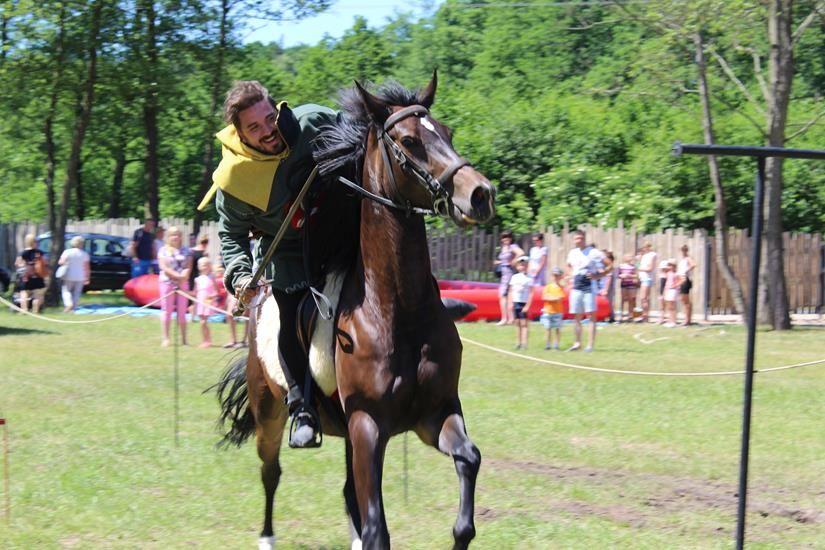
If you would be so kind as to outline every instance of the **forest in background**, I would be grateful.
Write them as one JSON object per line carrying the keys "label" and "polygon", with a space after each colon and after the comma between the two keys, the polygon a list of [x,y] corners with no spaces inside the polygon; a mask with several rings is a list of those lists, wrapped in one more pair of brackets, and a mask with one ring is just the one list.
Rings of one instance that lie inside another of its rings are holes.
{"label": "forest in background", "polygon": [[[234,79],[256,79],[293,105],[310,102],[334,106],[336,91],[356,80],[380,83],[393,78],[410,87],[423,86],[437,66],[440,84],[434,114],[454,129],[456,147],[498,186],[498,223],[522,232],[548,225],[626,222],[648,229],[675,227],[713,229],[714,192],[704,158],[673,158],[669,152],[674,140],[703,143],[702,117],[691,32],[701,32],[717,143],[765,145],[769,46],[766,2],[701,0],[610,3],[565,3],[537,5],[447,1],[425,19],[400,14],[380,27],[371,27],[361,18],[340,38],[287,49],[275,44],[240,42],[251,18],[295,18],[327,8],[328,2],[295,1],[276,4],[251,0],[83,0],[61,1],[2,0],[0,74],[0,189],[0,221],[44,220],[59,213],[63,198],[69,219],[154,215],[192,217],[220,153],[211,136],[223,126],[219,115],[224,93]],[[793,28],[805,27],[794,45],[793,82],[786,129],[787,147],[822,148],[825,143],[822,94],[825,89],[825,13],[820,1],[796,1]],[[784,162],[783,219],[785,230],[818,231],[825,229],[825,162],[791,161]],[[748,160],[720,159],[720,175],[727,201],[728,224],[739,228],[749,225],[754,169]]]}

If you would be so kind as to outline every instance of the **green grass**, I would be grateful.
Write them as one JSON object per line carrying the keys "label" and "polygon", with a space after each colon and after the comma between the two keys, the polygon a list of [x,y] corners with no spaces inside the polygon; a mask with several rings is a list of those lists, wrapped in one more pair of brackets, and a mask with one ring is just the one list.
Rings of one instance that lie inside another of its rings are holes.
{"label": "green grass", "polygon": [[[254,445],[222,452],[214,448],[217,407],[214,396],[200,393],[217,379],[228,357],[222,350],[180,350],[180,447],[174,446],[172,350],[159,348],[158,319],[128,318],[92,325],[57,325],[3,312],[0,316],[0,416],[9,419],[12,522],[0,521],[0,548],[183,547],[252,548],[260,528],[263,500]],[[468,430],[484,456],[477,489],[477,548],[730,548],[734,536],[743,377],[659,378],[583,372],[507,357],[465,343],[462,394]],[[823,547],[825,539],[825,436],[825,365],[756,376],[747,540],[752,548]],[[658,371],[702,371],[741,370],[744,356],[744,331],[738,327],[683,329],[625,326],[600,328],[596,352],[587,355],[544,352],[540,326],[533,326],[530,355],[593,366]],[[343,548],[349,546],[341,490],[343,483],[343,443],[331,437],[316,451],[283,450],[284,475],[277,494],[276,527],[280,547]],[[448,548],[459,495],[453,462],[409,436],[408,502],[404,502],[403,437],[393,439],[387,452],[384,491],[389,528],[396,548]],[[790,333],[760,332],[756,365],[761,368],[824,358],[825,331],[798,328]],[[507,349],[513,347],[514,329],[467,323],[459,327],[464,336]],[[227,341],[226,327],[212,325],[216,343]],[[632,337],[642,331],[645,339],[668,338],[646,345]],[[565,325],[563,339],[569,344],[572,329]]]}

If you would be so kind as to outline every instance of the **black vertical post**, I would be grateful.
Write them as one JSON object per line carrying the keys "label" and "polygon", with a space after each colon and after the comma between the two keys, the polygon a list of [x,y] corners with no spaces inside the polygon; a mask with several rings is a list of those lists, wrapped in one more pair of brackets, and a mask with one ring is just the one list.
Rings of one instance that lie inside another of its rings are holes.
{"label": "black vertical post", "polygon": [[749,292],[744,398],[740,468],[736,541],[736,550],[742,550],[744,546],[749,449],[753,380],[754,368],[753,370],[757,317],[758,284],[761,255],[761,246],[763,223],[764,186],[765,166],[765,158],[760,156],[757,160],[757,171],[753,204],[753,218],[751,230],[752,258],[751,262],[752,268]]}
{"label": "black vertical post", "polygon": [[825,308],[825,244],[822,244],[820,248],[820,262],[819,285],[819,299],[816,311],[817,314],[822,315],[825,311],[824,306]]}

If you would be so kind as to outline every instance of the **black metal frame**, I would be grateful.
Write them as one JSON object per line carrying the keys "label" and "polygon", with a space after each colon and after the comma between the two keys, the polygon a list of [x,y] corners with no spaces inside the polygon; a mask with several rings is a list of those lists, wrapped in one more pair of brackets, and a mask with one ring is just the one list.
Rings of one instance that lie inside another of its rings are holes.
{"label": "black metal frame", "polygon": [[753,370],[756,327],[758,281],[761,257],[761,240],[763,225],[765,158],[772,157],[825,160],[825,150],[790,149],[774,147],[759,147],[689,144],[676,142],[673,147],[673,154],[677,156],[685,154],[729,156],[745,156],[757,159],[757,168],[753,205],[753,215],[751,229],[752,242],[751,277],[749,292],[743,416],[739,482],[736,546],[737,550],[742,550],[744,546],[745,524],[752,398],[754,368]]}

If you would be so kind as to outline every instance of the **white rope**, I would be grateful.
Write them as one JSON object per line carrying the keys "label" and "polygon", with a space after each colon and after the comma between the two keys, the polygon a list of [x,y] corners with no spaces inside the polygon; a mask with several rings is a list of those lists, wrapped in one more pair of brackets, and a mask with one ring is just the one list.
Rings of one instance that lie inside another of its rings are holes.
{"label": "white rope", "polygon": [[[662,372],[640,371],[599,368],[560,362],[525,355],[490,346],[462,336],[462,341],[502,354],[525,360],[586,371],[616,374],[651,376],[691,377],[708,376],[742,375],[745,371],[689,372]],[[816,364],[825,363],[825,358],[808,362],[763,369],[754,370],[755,373],[761,373],[792,369]]]}
{"label": "white rope", "polygon": [[[19,312],[38,319],[51,322],[65,324],[87,324],[103,322],[120,318],[126,316],[133,315],[136,311],[131,311],[116,315],[104,318],[88,320],[67,320],[51,318],[24,310],[16,305],[0,296],[0,302]],[[148,308],[157,303],[158,303],[179,291],[175,290],[136,309],[140,310]]]}
{"label": "white rope", "polygon": [[221,314],[228,315],[232,314],[225,310],[211,304],[202,301],[197,299],[193,295],[180,290],[176,290],[175,292],[193,302],[202,305],[211,309]]}

